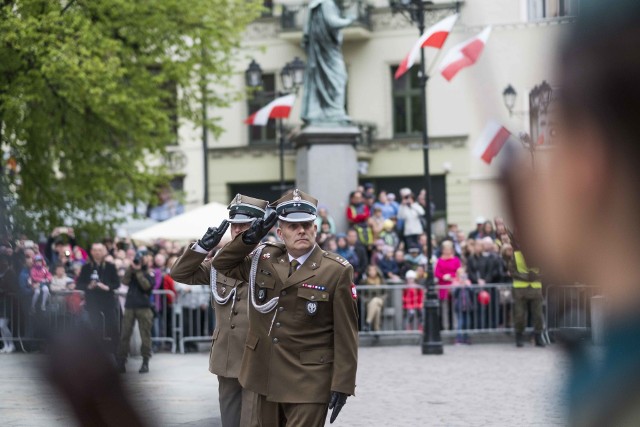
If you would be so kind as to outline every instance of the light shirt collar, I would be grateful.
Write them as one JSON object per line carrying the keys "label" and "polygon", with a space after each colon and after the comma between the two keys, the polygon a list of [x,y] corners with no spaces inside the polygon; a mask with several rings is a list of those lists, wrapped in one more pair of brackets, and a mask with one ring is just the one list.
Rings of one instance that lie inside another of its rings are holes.
{"label": "light shirt collar", "polygon": [[290,254],[288,253],[289,262],[291,263],[292,260],[297,259],[297,260],[300,264],[300,266],[302,266],[310,256],[314,249],[315,249],[316,245],[314,244],[313,248],[310,251],[303,255],[297,258],[295,258]]}

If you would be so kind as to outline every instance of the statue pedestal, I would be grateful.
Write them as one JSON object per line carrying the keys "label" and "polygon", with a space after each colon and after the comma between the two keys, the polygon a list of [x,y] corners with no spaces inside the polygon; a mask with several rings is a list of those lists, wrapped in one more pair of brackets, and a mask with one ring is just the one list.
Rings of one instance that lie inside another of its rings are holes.
{"label": "statue pedestal", "polygon": [[327,127],[307,126],[293,139],[297,151],[296,158],[296,186],[319,200],[319,206],[326,206],[335,222],[337,232],[345,232],[348,227],[346,216],[346,209],[349,203],[349,193],[355,190],[358,184],[358,178],[357,155],[355,146],[360,134],[359,128],[352,126],[343,126]]}

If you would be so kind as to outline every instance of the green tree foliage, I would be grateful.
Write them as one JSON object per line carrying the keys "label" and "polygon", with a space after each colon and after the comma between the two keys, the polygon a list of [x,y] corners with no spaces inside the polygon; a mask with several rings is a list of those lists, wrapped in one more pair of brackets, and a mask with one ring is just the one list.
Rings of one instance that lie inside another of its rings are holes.
{"label": "green tree foliage", "polygon": [[[260,2],[253,0],[0,0],[0,133],[2,150],[16,159],[20,173],[5,180],[4,192],[10,187],[18,204],[11,209],[21,228],[47,230],[62,223],[64,218],[75,218],[76,226],[85,223],[99,223],[106,227],[118,217],[118,212],[125,204],[148,199],[158,184],[167,180],[158,163],[147,159],[162,159],[167,145],[176,142],[176,116],[201,123],[202,75],[206,75],[210,85],[219,89],[205,94],[209,107],[224,107],[239,93],[227,83],[232,71],[232,62],[243,28],[260,14]],[[221,130],[212,119],[208,125],[215,133]]]}

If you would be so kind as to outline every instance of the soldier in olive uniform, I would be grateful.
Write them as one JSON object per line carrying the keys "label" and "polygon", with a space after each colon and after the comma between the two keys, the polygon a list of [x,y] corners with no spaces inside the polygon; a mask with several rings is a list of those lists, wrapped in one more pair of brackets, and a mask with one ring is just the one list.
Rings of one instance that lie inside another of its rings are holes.
{"label": "soldier in olive uniform", "polygon": [[[276,209],[266,219],[255,221],[250,228],[224,247],[213,260],[212,265],[221,272],[238,280],[249,281],[250,291],[250,326],[240,374],[240,383],[246,388],[258,393],[258,409],[261,426],[300,426],[311,427],[324,425],[328,410],[333,409],[331,416],[332,423],[349,396],[354,394],[357,362],[357,346],[358,342],[356,297],[352,266],[338,255],[324,251],[315,244],[317,229],[315,224],[317,200],[296,189],[270,205]],[[255,248],[279,218],[277,233],[285,244],[266,243]]]}
{"label": "soldier in olive uniform", "polygon": [[209,228],[203,238],[186,251],[174,265],[170,275],[178,282],[195,285],[211,283],[212,301],[215,309],[216,327],[214,331],[209,370],[218,376],[219,386],[219,400],[223,427],[231,427],[257,425],[256,394],[242,387],[238,380],[248,328],[247,308],[248,294],[248,284],[244,281],[224,276],[213,269],[210,260],[204,261],[206,256],[220,241],[231,222],[231,236],[235,237],[247,229],[256,218],[263,218],[268,202],[238,194],[229,206],[229,219],[223,221],[220,227]]}

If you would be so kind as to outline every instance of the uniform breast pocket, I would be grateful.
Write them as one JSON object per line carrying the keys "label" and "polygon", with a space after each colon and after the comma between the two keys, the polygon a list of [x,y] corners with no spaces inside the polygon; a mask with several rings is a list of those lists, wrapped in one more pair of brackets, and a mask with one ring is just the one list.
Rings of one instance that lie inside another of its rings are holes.
{"label": "uniform breast pocket", "polygon": [[310,322],[318,322],[322,319],[326,319],[329,314],[330,316],[330,297],[328,292],[302,287],[297,289],[296,313],[295,317],[299,320]]}
{"label": "uniform breast pocket", "polygon": [[256,276],[255,287],[255,299],[258,304],[263,304],[275,296],[274,294],[275,284],[275,278],[267,272],[260,271]]}
{"label": "uniform breast pocket", "polygon": [[219,281],[216,284],[216,291],[220,300],[215,301],[222,305],[221,301],[228,298],[233,289],[233,285],[230,284],[225,282]]}

